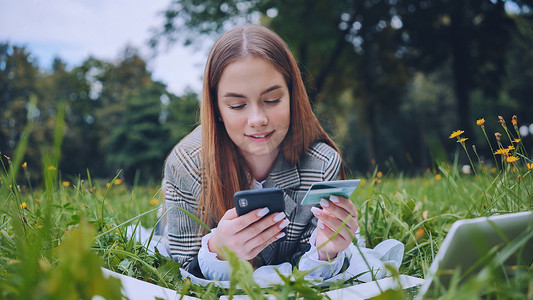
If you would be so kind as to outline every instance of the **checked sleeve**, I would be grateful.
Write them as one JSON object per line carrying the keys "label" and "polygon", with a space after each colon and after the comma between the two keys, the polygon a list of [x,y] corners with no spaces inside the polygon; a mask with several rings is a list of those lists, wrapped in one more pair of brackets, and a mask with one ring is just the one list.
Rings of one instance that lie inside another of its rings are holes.
{"label": "checked sleeve", "polygon": [[203,234],[202,227],[184,212],[185,211],[197,217],[198,205],[198,201],[201,191],[200,158],[199,147],[185,147],[182,145],[177,145],[171,152],[166,161],[165,166],[163,183],[165,192],[165,202],[167,213],[168,238],[167,249],[173,260],[182,264],[182,268],[187,269],[192,260],[196,257],[201,246],[201,241]]}

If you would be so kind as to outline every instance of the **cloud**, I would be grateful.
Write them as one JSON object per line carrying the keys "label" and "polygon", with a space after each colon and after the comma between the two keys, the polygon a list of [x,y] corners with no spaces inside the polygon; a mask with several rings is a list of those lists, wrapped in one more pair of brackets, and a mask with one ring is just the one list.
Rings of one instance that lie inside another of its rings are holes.
{"label": "cloud", "polygon": [[[128,45],[136,46],[147,59],[151,55],[146,42],[150,37],[150,28],[162,26],[163,18],[158,14],[168,5],[170,0],[115,0],[111,1],[101,0],[20,0],[14,1],[0,0],[0,8],[3,12],[0,22],[0,41],[8,40],[12,43],[26,46],[37,57],[41,67],[50,67],[53,58],[58,55],[72,66],[78,64],[91,55],[100,59],[112,60],[118,57],[121,51]],[[164,82],[173,93],[181,94],[188,85],[198,93],[201,89],[201,77],[207,53],[198,49],[186,48],[176,44],[168,52],[162,53],[148,63],[155,79]]]}

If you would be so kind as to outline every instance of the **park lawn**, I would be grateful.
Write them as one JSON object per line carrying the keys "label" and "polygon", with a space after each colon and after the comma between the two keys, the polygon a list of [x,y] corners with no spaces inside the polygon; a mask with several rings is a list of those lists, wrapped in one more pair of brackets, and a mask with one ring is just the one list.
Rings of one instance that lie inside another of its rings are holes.
{"label": "park lawn", "polygon": [[[131,187],[123,183],[117,178],[112,181],[66,180],[58,178],[56,168],[50,168],[50,185],[34,190],[27,186],[8,185],[9,179],[5,174],[2,180],[2,208],[0,212],[0,294],[2,298],[18,298],[22,299],[68,297],[89,299],[96,294],[103,294],[108,298],[118,297],[117,282],[109,280],[105,282],[98,271],[100,266],[140,279],[201,298],[215,298],[230,291],[212,286],[199,287],[181,279],[178,264],[157,253],[150,253],[142,245],[127,237],[125,228],[129,225],[140,225],[151,229],[158,221],[157,211],[162,201],[162,194],[157,184]],[[532,210],[533,177],[530,170],[520,165],[509,165],[493,174],[489,169],[480,169],[477,176],[461,174],[456,166],[443,165],[416,178],[378,172],[364,179],[352,197],[359,213],[359,224],[370,248],[387,238],[395,238],[406,245],[400,273],[423,278],[452,223],[460,219]],[[519,298],[532,291],[533,274],[530,268],[521,276],[510,281],[493,278],[474,278],[467,286],[469,296],[514,297]],[[316,293],[319,289],[296,273],[292,282],[261,291],[283,296],[321,297]],[[250,279],[245,275],[252,271],[244,262],[232,261],[236,268],[241,268],[239,283]],[[447,298],[465,295],[464,286],[462,290],[451,289],[442,294]],[[249,292],[254,294],[254,282],[249,282]]]}

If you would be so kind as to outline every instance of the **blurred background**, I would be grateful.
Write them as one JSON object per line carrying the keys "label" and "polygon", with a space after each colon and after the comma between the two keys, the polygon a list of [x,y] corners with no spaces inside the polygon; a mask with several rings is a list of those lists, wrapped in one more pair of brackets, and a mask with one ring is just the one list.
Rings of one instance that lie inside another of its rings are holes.
{"label": "blurred background", "polygon": [[[533,151],[533,1],[473,0],[460,1],[446,0],[340,0],[260,0],[242,1],[198,0],[116,1],[16,1],[0,0],[0,148],[4,165],[12,154],[29,120],[34,123],[25,160],[33,182],[40,183],[43,166],[41,162],[42,150],[53,146],[56,113],[63,104],[66,113],[60,170],[63,178],[87,177],[87,170],[94,177],[112,177],[121,169],[123,180],[160,180],[164,159],[172,147],[198,124],[201,77],[209,48],[221,33],[237,25],[256,23],[268,26],[285,39],[299,62],[313,107],[323,125],[340,147],[351,176],[360,176],[379,170],[396,174],[414,175],[433,170],[442,162],[468,161],[460,144],[448,138],[453,130],[465,130],[469,148],[474,144],[481,159],[489,168],[494,162],[490,147],[475,120],[485,118],[485,128],[493,148],[497,148],[494,132],[502,132],[504,148],[511,144],[497,119],[502,115],[514,137],[518,136],[511,123],[511,117],[516,114],[522,141],[528,154]],[[29,104],[32,95],[37,99],[35,112],[29,114]]]}

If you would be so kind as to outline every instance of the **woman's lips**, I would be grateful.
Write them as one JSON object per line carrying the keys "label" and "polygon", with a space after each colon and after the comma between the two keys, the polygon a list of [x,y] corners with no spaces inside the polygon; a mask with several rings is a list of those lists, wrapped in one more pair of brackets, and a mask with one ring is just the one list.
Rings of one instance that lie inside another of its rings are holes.
{"label": "woman's lips", "polygon": [[274,129],[273,131],[264,133],[249,134],[245,134],[248,138],[255,142],[262,142],[267,140],[272,136],[275,131]]}

